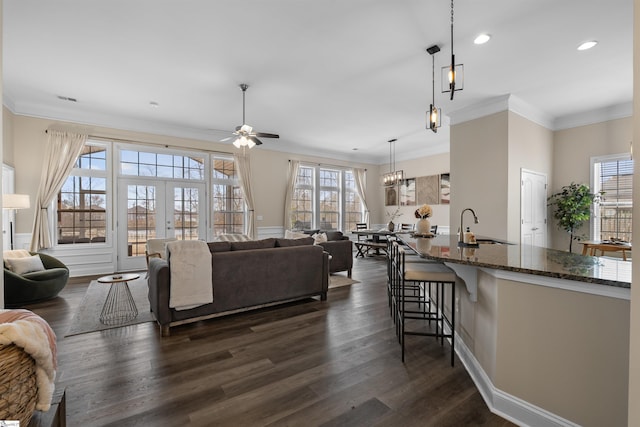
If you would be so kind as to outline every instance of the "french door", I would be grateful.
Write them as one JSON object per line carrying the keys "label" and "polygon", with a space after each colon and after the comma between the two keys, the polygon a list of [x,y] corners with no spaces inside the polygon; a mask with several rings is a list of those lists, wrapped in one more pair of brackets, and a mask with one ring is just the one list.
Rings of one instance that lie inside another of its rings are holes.
{"label": "french door", "polygon": [[118,271],[137,270],[146,269],[145,246],[147,240],[153,238],[176,238],[180,240],[195,240],[206,237],[205,184],[185,181],[136,178],[121,178],[118,183],[118,217],[117,222],[118,244]]}

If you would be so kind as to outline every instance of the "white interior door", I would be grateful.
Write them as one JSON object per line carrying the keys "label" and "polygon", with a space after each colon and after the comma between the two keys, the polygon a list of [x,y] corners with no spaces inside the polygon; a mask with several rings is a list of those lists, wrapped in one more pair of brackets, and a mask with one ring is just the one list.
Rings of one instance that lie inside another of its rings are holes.
{"label": "white interior door", "polygon": [[206,236],[205,188],[204,184],[134,178],[126,178],[119,181],[118,220],[118,271],[139,270],[146,270],[145,245],[147,240],[153,238],[175,237],[180,240],[195,240]]}
{"label": "white interior door", "polygon": [[524,170],[521,171],[521,245],[529,245],[546,247],[547,245],[547,178],[545,174]]}

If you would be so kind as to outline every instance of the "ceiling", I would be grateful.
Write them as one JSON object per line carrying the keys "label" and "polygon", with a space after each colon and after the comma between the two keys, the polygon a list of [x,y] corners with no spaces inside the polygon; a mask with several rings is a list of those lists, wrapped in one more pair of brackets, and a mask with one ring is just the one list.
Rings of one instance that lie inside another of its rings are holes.
{"label": "ceiling", "polygon": [[[630,114],[632,97],[633,1],[629,0],[457,0],[454,5],[454,47],[457,62],[465,64],[464,88],[452,100],[440,91],[440,69],[450,61],[450,1],[326,0],[189,0],[115,0],[105,1],[66,0],[3,0],[3,54],[4,104],[15,113],[95,125],[218,141],[242,122],[242,82],[250,85],[246,95],[246,121],[258,131],[280,133],[280,140],[266,139],[260,149],[273,149],[382,164],[389,160],[389,139],[396,138],[396,160],[449,151],[447,119],[437,134],[425,129],[425,113],[432,99],[432,60],[425,48],[437,43],[443,50],[435,55],[436,103],[447,116],[509,94],[551,130],[586,121]],[[483,31],[493,36],[485,45],[474,45],[473,38]],[[578,44],[593,39],[600,43],[588,51],[577,51]]]}

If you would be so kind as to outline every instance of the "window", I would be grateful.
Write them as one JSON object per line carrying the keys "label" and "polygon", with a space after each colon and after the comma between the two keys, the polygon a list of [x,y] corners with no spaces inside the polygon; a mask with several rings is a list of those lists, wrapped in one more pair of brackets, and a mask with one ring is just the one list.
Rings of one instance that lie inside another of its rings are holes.
{"label": "window", "polygon": [[212,184],[213,194],[213,232],[214,236],[225,234],[239,233],[240,234],[245,232],[244,228],[246,208],[233,157],[229,156],[214,155],[212,160],[213,164],[213,168],[212,172],[213,176]]}
{"label": "window", "polygon": [[348,230],[355,229],[355,223],[362,221],[363,215],[362,204],[356,190],[352,171],[335,168],[301,165],[298,172],[291,208],[292,223],[294,229],[310,229],[317,228],[325,230]]}
{"label": "window", "polygon": [[601,201],[594,206],[594,219],[592,225],[593,239],[600,240],[619,239],[632,242],[632,211],[633,207],[632,198],[633,162],[628,154],[595,158],[592,160],[593,168],[593,192],[604,192]]}
{"label": "window", "polygon": [[57,206],[57,244],[92,243],[106,242],[107,208],[107,146],[88,140],[83,148],[71,173],[64,183],[58,195]]}
{"label": "window", "polygon": [[120,155],[120,166],[122,175],[135,176],[153,177],[173,179],[204,180],[204,158],[196,156],[187,156],[147,152],[128,150],[121,150]]}

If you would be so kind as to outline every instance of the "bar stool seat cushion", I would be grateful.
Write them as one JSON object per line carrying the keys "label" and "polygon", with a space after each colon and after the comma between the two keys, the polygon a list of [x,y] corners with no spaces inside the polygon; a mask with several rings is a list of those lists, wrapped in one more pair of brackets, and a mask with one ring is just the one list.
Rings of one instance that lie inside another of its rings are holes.
{"label": "bar stool seat cushion", "polygon": [[456,274],[449,268],[443,264],[439,263],[410,263],[405,265],[404,280],[410,281],[433,282],[456,282]]}

